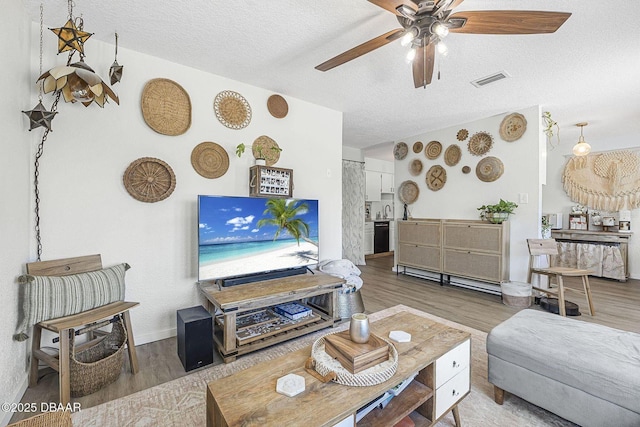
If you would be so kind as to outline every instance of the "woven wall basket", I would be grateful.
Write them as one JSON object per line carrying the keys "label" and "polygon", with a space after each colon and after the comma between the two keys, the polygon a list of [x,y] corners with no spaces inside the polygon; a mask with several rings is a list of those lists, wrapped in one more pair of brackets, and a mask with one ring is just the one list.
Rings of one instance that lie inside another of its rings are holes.
{"label": "woven wall basket", "polygon": [[288,112],[288,104],[282,96],[278,95],[272,95],[268,98],[267,105],[268,110],[273,117],[278,118],[283,118],[287,116]]}
{"label": "woven wall basket", "polygon": [[255,159],[264,158],[267,166],[272,166],[277,163],[280,157],[280,149],[276,141],[266,135],[262,135],[255,140],[252,145],[252,152]]}
{"label": "woven wall basket", "polygon": [[213,142],[204,142],[199,144],[192,150],[191,159],[192,166],[197,173],[206,178],[213,179],[221,177],[227,172],[229,165],[229,157],[225,149],[221,146]]}
{"label": "woven wall basket", "polygon": [[232,129],[242,129],[249,125],[251,121],[252,113],[250,105],[242,95],[236,92],[227,90],[219,93],[214,100],[214,109],[216,116],[221,123],[225,126]]}
{"label": "woven wall basket", "polygon": [[184,133],[189,129],[191,122],[191,104],[189,96],[185,90],[177,83],[169,79],[157,78],[149,81],[145,86],[142,93],[141,104],[143,117],[148,126],[158,133],[171,136],[179,135]]}
{"label": "woven wall basket", "polygon": [[155,158],[145,157],[136,160],[129,165],[123,176],[123,180],[125,187],[131,196],[140,201],[152,203],[162,200],[170,196],[176,185],[176,180],[174,172],[168,164],[161,160]]}

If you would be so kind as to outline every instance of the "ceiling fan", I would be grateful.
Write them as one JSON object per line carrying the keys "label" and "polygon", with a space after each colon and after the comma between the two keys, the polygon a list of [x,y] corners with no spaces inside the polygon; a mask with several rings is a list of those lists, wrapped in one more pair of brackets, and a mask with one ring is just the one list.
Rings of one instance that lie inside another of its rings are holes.
{"label": "ceiling fan", "polygon": [[411,45],[413,76],[415,87],[425,87],[431,83],[435,59],[436,48],[441,49],[444,45],[441,40],[450,32],[473,34],[530,34],[553,33],[570,17],[572,13],[540,11],[466,11],[452,14],[454,9],[461,4],[464,0],[435,0],[431,1],[391,0],[367,0],[372,3],[396,15],[401,27],[390,31],[342,53],[314,67],[321,71],[327,71],[372,51],[391,42],[402,38],[404,42]]}

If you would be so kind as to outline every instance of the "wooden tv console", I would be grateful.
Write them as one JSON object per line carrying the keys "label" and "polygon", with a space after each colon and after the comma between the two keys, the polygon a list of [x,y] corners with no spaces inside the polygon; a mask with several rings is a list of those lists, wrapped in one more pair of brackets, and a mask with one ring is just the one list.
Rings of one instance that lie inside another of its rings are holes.
{"label": "wooden tv console", "polygon": [[[311,353],[311,346],[253,366],[229,376],[210,382],[207,387],[207,427],[246,426],[274,427],[279,426],[315,426],[330,427],[354,426],[357,412],[391,388],[417,374],[407,388],[389,402],[384,409],[376,408],[357,422],[357,427],[386,427],[394,425],[408,415],[418,427],[432,426],[448,413],[453,412],[455,424],[459,427],[461,422],[457,405],[470,393],[470,334],[409,312],[400,312],[371,323],[371,331],[380,337],[387,337],[390,331],[400,329],[412,334],[411,342],[393,344],[398,352],[398,368],[392,378],[380,384],[362,387],[352,387],[330,382],[324,384],[305,370],[305,362]],[[277,379],[290,373],[299,375],[305,378],[305,391],[293,397],[288,397],[276,392]]]}
{"label": "wooden tv console", "polygon": [[[225,363],[235,361],[237,356],[245,354],[325,328],[334,326],[341,320],[336,314],[334,308],[336,304],[337,293],[345,281],[339,278],[319,272],[268,280],[229,287],[221,287],[211,284],[200,284],[200,288],[208,301],[208,310],[214,317],[214,342]],[[327,307],[318,307],[307,304],[313,311],[312,316],[283,324],[277,324],[272,327],[264,326],[259,334],[247,337],[241,337],[236,322],[247,313],[254,313],[278,304],[295,301],[307,303],[308,298],[331,293]]]}

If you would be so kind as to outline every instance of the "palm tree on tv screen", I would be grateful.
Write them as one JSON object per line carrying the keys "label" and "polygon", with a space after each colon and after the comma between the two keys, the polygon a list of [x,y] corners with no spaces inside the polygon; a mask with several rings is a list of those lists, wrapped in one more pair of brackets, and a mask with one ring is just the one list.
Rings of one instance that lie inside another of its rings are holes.
{"label": "palm tree on tv screen", "polygon": [[300,239],[302,239],[317,246],[317,243],[309,239],[309,225],[301,219],[295,217],[308,211],[308,207],[307,203],[300,201],[288,201],[285,199],[268,199],[266,203],[267,208],[264,210],[263,215],[270,214],[272,218],[262,218],[257,223],[257,227],[259,228],[265,225],[273,225],[278,227],[273,240],[277,239],[283,230],[287,230],[290,235],[294,237],[299,245]]}

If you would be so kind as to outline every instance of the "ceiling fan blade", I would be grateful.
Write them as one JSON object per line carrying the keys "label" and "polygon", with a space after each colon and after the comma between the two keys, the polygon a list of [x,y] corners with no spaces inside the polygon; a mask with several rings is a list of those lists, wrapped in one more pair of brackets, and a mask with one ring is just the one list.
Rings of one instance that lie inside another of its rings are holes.
{"label": "ceiling fan blade", "polygon": [[416,88],[425,87],[431,83],[433,73],[435,57],[435,43],[430,43],[425,46],[417,48],[416,56],[413,61],[413,74],[414,84]]}
{"label": "ceiling fan blade", "polygon": [[448,18],[453,23],[457,24],[456,20],[464,19],[466,21],[460,28],[450,27],[451,32],[459,33],[480,34],[528,34],[551,33],[555,32],[571,15],[571,13],[559,12],[533,11],[467,11],[463,12],[455,13]]}
{"label": "ceiling fan blade", "polygon": [[331,69],[372,51],[393,41],[399,38],[404,34],[405,30],[401,28],[398,28],[368,41],[362,44],[344,52],[330,59],[315,67],[317,69],[321,71],[327,71]]}
{"label": "ceiling fan blade", "polygon": [[418,8],[416,4],[409,0],[367,0],[370,2],[392,13],[401,16],[403,15],[396,9],[403,5],[410,8],[415,12],[416,12]]}

